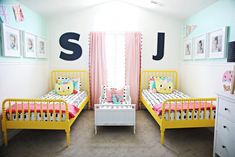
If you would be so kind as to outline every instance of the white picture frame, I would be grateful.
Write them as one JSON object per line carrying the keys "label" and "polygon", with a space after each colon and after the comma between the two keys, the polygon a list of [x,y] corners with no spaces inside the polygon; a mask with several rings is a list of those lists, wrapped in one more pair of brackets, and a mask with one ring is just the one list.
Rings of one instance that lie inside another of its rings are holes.
{"label": "white picture frame", "polygon": [[40,37],[37,37],[36,40],[36,47],[37,57],[40,58],[47,58],[47,46],[46,48],[47,44],[46,46],[46,40]]}
{"label": "white picture frame", "polygon": [[208,33],[209,39],[209,57],[210,59],[217,58],[224,58],[226,57],[227,39],[227,27],[224,27],[222,28],[212,32]]}
{"label": "white picture frame", "polygon": [[207,36],[208,35],[205,34],[201,35],[197,37],[196,36],[193,40],[193,52],[195,59],[204,59],[206,58],[207,46]]}
{"label": "white picture frame", "polygon": [[24,45],[24,57],[29,58],[35,58],[37,57],[36,52],[36,36],[30,33],[26,32],[22,33],[25,35],[23,35],[24,37],[23,39],[24,43],[23,41]]}
{"label": "white picture frame", "polygon": [[191,60],[193,56],[192,45],[192,40],[190,39],[186,40],[184,42],[184,52],[183,50],[184,54],[184,60]]}
{"label": "white picture frame", "polygon": [[5,24],[2,24],[2,46],[3,44],[2,51],[2,55],[6,57],[20,57],[21,55],[20,38],[21,38],[20,34],[20,30],[17,29],[9,26]]}

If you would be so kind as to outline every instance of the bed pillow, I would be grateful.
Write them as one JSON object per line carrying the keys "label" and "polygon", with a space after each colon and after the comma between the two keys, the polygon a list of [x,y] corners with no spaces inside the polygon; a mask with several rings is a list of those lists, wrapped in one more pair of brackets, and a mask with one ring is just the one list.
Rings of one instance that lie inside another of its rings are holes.
{"label": "bed pillow", "polygon": [[106,88],[106,91],[104,96],[105,96],[106,103],[107,102],[112,102],[112,95],[115,94],[116,90],[116,88]]}
{"label": "bed pillow", "polygon": [[125,102],[128,94],[127,88],[125,85],[125,87],[120,89],[114,88],[109,88],[108,86],[104,86],[103,88],[103,92],[102,96],[106,103],[107,102],[114,103],[115,100],[115,102],[117,101],[119,103]]}
{"label": "bed pillow", "polygon": [[157,77],[156,80],[156,89],[158,93],[167,94],[168,94],[172,93],[174,89],[174,85],[172,79],[171,79],[167,77]]}
{"label": "bed pillow", "polygon": [[74,90],[74,94],[76,91],[76,93],[81,91],[81,83],[80,78],[76,78],[78,79],[72,79],[73,83]]}
{"label": "bed pillow", "polygon": [[156,80],[155,82],[156,77],[152,76],[151,76],[149,80],[149,88],[150,92],[152,92],[156,93]]}
{"label": "bed pillow", "polygon": [[74,92],[74,88],[73,81],[69,79],[65,79],[57,81],[57,83],[55,85],[55,90],[58,95],[63,95],[61,96],[68,95],[69,95],[73,93]]}
{"label": "bed pillow", "polygon": [[73,83],[73,94],[76,94],[81,91],[81,83],[80,78],[77,78],[71,79],[67,77],[58,77],[56,81],[56,83],[62,83],[62,84],[66,82],[72,81]]}

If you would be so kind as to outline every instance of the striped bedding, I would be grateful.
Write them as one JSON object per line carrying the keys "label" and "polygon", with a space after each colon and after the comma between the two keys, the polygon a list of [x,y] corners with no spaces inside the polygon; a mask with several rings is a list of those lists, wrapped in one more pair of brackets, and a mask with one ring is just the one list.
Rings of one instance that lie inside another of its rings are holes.
{"label": "striped bedding", "polygon": [[[16,114],[16,110],[19,110],[18,111],[18,120],[23,120],[23,116],[25,120],[29,120],[29,116],[31,120],[35,120],[42,121],[40,120],[47,121],[52,121],[54,120],[53,105],[51,104],[48,105],[49,113],[50,113],[48,118],[47,112],[47,108],[46,104],[42,104],[43,115],[41,115],[41,107],[39,103],[37,104],[36,105],[36,111],[37,111],[36,116],[35,118],[34,109],[34,104],[30,104],[30,116],[28,114],[28,104],[18,104],[17,109],[16,108],[16,104],[12,105],[12,120],[16,120],[17,119]],[[54,90],[38,98],[43,99],[61,99],[65,100],[68,104],[69,118],[73,118],[80,109],[80,105],[81,105],[83,100],[87,97],[87,92],[85,91],[80,92],[76,94],[72,94],[67,96],[61,96],[55,93],[55,91]],[[56,112],[55,113],[56,121],[59,121],[60,119],[59,106],[58,104],[57,106],[55,102],[55,107]],[[65,112],[66,110],[65,105],[62,105],[61,108],[62,112],[61,119],[63,122],[65,119]],[[10,119],[10,116],[9,109],[7,109],[7,118]],[[24,116],[22,113],[22,106],[24,109]]]}
{"label": "striped bedding", "polygon": [[54,90],[52,91],[51,91],[48,93],[38,98],[43,99],[61,99],[65,100],[68,104],[76,106],[78,108],[80,107],[81,103],[87,96],[87,95],[86,91],[82,91],[76,94],[74,94],[63,96],[56,94]]}
{"label": "striped bedding", "polygon": [[[158,115],[161,117],[162,109],[162,103],[167,100],[169,99],[186,98],[190,98],[189,96],[177,90],[174,90],[171,94],[167,94],[155,93],[149,91],[149,90],[146,89],[142,91],[142,95],[143,97],[148,103],[151,107],[156,113]],[[188,106],[189,108],[188,119],[192,119],[192,116],[194,116],[194,119],[204,119],[204,109],[205,105],[206,105],[206,119],[209,119],[210,117],[209,104],[208,106],[205,102],[205,104],[200,104],[200,113],[198,113],[199,111],[199,105],[197,104],[195,105],[195,109],[193,114],[193,104],[189,104],[185,103],[183,106],[183,113],[181,116],[181,105],[177,105],[176,107],[177,111],[176,114],[176,120],[183,120],[187,119],[186,114]],[[174,120],[175,110],[174,105],[171,106],[171,109],[168,104],[166,104],[165,109],[165,119],[168,120]],[[213,109],[213,115],[212,113],[213,120],[215,117],[215,106],[213,106],[212,111]],[[170,116],[169,113],[169,109],[170,111]]]}

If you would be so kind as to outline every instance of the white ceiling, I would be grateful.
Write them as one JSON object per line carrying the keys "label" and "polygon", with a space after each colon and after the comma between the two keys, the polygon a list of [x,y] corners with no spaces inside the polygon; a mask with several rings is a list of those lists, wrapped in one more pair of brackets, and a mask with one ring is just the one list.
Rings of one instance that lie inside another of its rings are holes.
{"label": "white ceiling", "polygon": [[217,1],[218,0],[153,0],[161,4],[161,6],[151,3],[151,0],[17,0],[20,2],[35,11],[44,16],[48,17],[76,10],[82,9],[93,6],[98,5],[103,3],[107,3],[113,1],[119,1],[137,6],[151,10],[171,16],[180,19],[184,19],[188,17]]}

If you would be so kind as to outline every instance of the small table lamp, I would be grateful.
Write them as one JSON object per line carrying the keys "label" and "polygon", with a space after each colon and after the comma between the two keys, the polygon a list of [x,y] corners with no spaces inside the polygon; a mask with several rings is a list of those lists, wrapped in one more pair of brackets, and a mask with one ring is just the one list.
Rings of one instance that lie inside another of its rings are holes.
{"label": "small table lamp", "polygon": [[[227,62],[235,62],[235,41],[231,41],[233,42],[229,42],[228,45],[228,53]],[[234,64],[233,71],[233,75],[231,83],[231,94],[234,94],[235,84],[235,66]]]}

